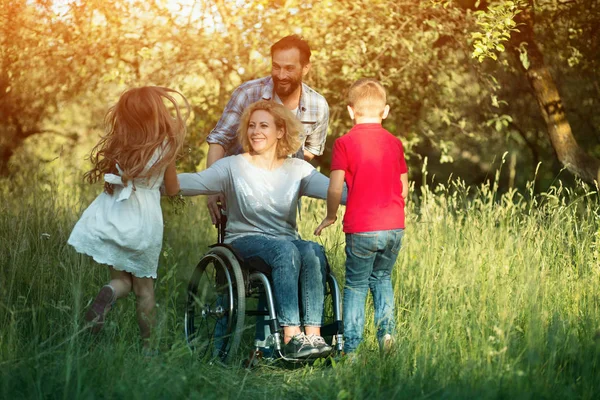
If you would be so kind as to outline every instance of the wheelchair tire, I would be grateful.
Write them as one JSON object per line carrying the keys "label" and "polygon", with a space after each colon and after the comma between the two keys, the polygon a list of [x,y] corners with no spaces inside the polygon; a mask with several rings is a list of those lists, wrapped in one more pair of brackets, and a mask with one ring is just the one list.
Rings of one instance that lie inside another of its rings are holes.
{"label": "wheelchair tire", "polygon": [[343,333],[343,328],[341,302],[341,295],[337,281],[334,275],[329,273],[327,277],[327,283],[324,303],[323,324],[321,328],[321,334],[327,343],[334,347],[334,354],[339,353],[342,349],[341,336]]}
{"label": "wheelchair tire", "polygon": [[184,322],[186,340],[190,348],[197,353],[200,359],[210,359],[217,358],[226,363],[234,359],[239,347],[244,328],[245,306],[245,286],[241,268],[234,254],[228,248],[216,246],[210,249],[202,258],[195,269],[189,283]]}

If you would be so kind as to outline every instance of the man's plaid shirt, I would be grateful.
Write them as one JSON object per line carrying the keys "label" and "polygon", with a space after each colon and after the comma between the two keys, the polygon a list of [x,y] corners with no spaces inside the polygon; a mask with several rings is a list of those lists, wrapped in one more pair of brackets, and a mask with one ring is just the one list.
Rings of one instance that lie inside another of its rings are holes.
{"label": "man's plaid shirt", "polygon": [[[274,92],[274,84],[271,76],[246,82],[235,89],[220,119],[214,129],[209,134],[206,141],[210,144],[219,144],[226,150],[227,155],[237,154],[242,151],[237,139],[237,132],[241,116],[245,108],[251,104],[262,99],[275,101],[281,103],[280,99]],[[323,153],[326,139],[329,116],[329,108],[325,98],[307,85],[302,82],[302,91],[296,115],[304,127],[304,134],[301,138],[304,149],[313,154],[319,155]]]}

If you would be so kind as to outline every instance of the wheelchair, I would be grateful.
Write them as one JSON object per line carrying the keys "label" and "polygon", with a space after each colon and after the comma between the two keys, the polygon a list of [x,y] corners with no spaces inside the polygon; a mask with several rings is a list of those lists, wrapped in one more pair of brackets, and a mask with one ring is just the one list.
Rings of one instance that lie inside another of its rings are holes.
{"label": "wheelchair", "polygon": [[[224,363],[229,363],[239,360],[240,351],[244,351],[250,355],[246,362],[248,367],[254,364],[262,357],[261,347],[271,350],[272,359],[300,363],[312,360],[286,358],[282,351],[283,343],[283,331],[278,323],[270,277],[271,268],[259,257],[244,259],[238,255],[233,247],[224,243],[226,216],[222,215],[221,223],[217,224],[218,240],[200,260],[192,274],[188,285],[184,319],[185,335],[186,341],[191,350],[197,354],[199,358],[207,360],[219,360]],[[343,346],[343,329],[340,292],[338,283],[327,264],[326,291],[321,335],[333,349],[333,355],[342,353]],[[256,339],[254,325],[246,326],[245,322],[253,317],[265,318],[270,334],[263,343]],[[259,295],[266,299],[266,309],[258,306]]]}

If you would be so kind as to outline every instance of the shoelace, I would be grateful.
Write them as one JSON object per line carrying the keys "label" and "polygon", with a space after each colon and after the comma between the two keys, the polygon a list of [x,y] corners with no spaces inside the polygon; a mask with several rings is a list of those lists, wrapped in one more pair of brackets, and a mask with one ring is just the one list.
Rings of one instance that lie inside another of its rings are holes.
{"label": "shoelace", "polygon": [[327,344],[324,339],[320,336],[313,334],[309,335],[308,334],[307,338],[311,345],[314,347],[322,346]]}
{"label": "shoelace", "polygon": [[307,345],[311,345],[312,347],[312,342],[304,333],[300,333],[298,334],[293,336],[292,339],[294,341],[298,342],[299,345],[300,343],[300,348],[302,348]]}

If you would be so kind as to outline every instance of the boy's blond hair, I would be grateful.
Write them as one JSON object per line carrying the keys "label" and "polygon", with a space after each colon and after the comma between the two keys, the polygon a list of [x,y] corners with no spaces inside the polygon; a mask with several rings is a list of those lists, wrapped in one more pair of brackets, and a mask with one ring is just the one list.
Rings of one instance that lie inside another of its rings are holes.
{"label": "boy's blond hair", "polygon": [[348,97],[349,105],[353,110],[356,116],[361,117],[382,117],[387,102],[385,89],[380,82],[372,78],[363,78],[356,81],[350,88],[348,92]]}

